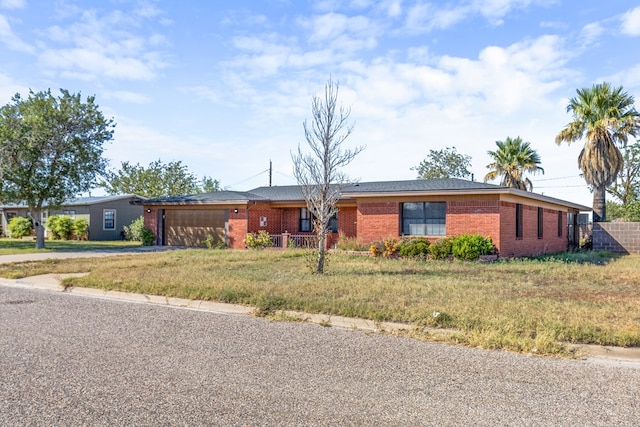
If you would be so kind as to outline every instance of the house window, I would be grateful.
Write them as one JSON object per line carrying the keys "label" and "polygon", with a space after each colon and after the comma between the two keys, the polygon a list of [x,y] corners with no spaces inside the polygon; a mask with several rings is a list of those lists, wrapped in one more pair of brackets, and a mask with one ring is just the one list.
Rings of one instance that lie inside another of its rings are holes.
{"label": "house window", "polygon": [[522,239],[523,237],[523,209],[522,204],[516,204],[516,213],[515,211],[516,216],[515,220],[516,224],[516,239]]}
{"label": "house window", "polygon": [[558,217],[557,224],[558,228],[558,232],[557,236],[560,238],[564,237],[563,236],[563,215],[562,211],[558,211],[557,215]]}
{"label": "house window", "polygon": [[544,209],[540,207],[537,210],[537,235],[538,239],[542,239],[543,237],[543,229],[544,213]]}
{"label": "house window", "polygon": [[103,229],[106,230],[115,230],[116,215],[116,211],[114,210],[104,210],[103,213]]}
{"label": "house window", "polygon": [[[309,232],[313,231],[313,221],[314,217],[311,213],[307,208],[300,208],[300,217],[299,232]],[[337,212],[330,219],[328,225],[328,231],[334,232],[338,232],[338,225]]]}
{"label": "house window", "polygon": [[302,232],[311,232],[312,230],[312,216],[310,212],[307,208],[301,208],[300,211],[300,216],[299,231]]}
{"label": "house window", "polygon": [[64,210],[63,213],[63,215],[68,216],[75,219],[76,211],[74,210]]}
{"label": "house window", "polygon": [[402,219],[401,219],[403,235],[446,236],[446,202],[411,202],[402,204],[401,209]]}

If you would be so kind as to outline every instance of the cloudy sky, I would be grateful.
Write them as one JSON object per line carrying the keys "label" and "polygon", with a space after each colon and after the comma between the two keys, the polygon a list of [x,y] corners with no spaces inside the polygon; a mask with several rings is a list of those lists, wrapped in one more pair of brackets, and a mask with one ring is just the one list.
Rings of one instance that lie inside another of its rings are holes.
{"label": "cloudy sky", "polygon": [[576,89],[604,81],[621,86],[640,100],[640,7],[637,1],[565,0],[336,0],[317,1],[287,0],[146,1],[126,0],[0,0],[0,105],[9,103],[13,94],[60,88],[95,96],[102,111],[117,122],[115,137],[105,151],[114,169],[122,162],[182,161],[195,175],[216,177],[225,189],[244,190],[268,184],[269,159],[273,162],[273,185],[295,184],[290,153],[305,143],[302,122],[311,117],[311,96],[322,91],[329,76],[340,83],[340,101],[351,108],[355,128],[345,145],[367,147],[345,171],[359,181],[415,179],[414,168],[430,151],[450,147],[471,156],[476,181],[483,179],[495,141],[520,136],[539,152],[546,174],[531,176],[536,192],[591,206],[591,196],[576,167],[580,144],[557,146],[553,138],[571,119],[565,108]]}

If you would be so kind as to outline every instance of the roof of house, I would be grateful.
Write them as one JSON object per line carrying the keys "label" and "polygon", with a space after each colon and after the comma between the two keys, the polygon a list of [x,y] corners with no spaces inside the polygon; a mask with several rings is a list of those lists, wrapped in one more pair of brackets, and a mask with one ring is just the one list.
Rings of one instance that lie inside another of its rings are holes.
{"label": "roof of house", "polygon": [[[133,199],[144,200],[143,197],[133,194],[127,194],[123,195],[99,196],[84,197],[80,197],[68,200],[59,207],[84,206],[112,202],[127,199]],[[27,204],[23,202],[22,203],[1,205],[0,209],[21,208],[28,208]],[[44,207],[48,206],[48,202],[44,202]]]}
{"label": "roof of house", "polygon": [[[583,211],[588,211],[592,208],[540,194],[497,185],[454,178],[446,179],[420,179],[397,181],[384,181],[355,183],[343,185],[341,193],[344,199],[352,199],[368,197],[381,197],[420,195],[484,194],[508,194],[563,206]],[[179,196],[144,200],[140,203],[146,205],[185,205],[204,204],[247,203],[257,201],[271,202],[304,201],[300,185],[276,186],[259,187],[246,192],[228,191],[222,191],[193,195]]]}

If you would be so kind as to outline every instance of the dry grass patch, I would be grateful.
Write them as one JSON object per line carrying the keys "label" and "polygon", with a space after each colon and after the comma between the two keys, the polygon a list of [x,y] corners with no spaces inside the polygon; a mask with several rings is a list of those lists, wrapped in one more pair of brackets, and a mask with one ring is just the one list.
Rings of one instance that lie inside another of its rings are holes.
{"label": "dry grass patch", "polygon": [[259,307],[262,313],[272,313],[278,310],[294,310],[386,321],[405,322],[421,327],[455,328],[459,331],[447,340],[487,348],[500,348],[545,354],[558,354],[564,351],[559,342],[628,346],[640,346],[640,256],[628,256],[596,264],[568,262],[551,259],[508,261],[491,264],[380,259],[336,253],[332,254],[326,275],[312,275],[307,267],[307,254],[303,251],[226,251],[186,250],[132,256],[17,264],[0,267],[0,276],[10,276],[89,271],[89,276],[67,279],[67,283],[79,286],[253,305]]}

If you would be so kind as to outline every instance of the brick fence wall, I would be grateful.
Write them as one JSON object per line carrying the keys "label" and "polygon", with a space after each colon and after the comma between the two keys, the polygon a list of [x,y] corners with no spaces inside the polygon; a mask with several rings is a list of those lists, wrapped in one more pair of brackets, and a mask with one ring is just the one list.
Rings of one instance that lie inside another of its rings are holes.
{"label": "brick fence wall", "polygon": [[593,250],[605,250],[614,252],[631,253],[640,253],[640,222],[605,222],[601,223],[594,223],[592,232],[593,234]]}

